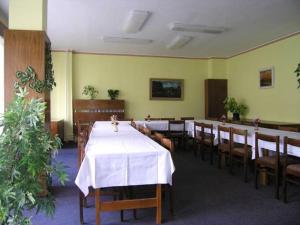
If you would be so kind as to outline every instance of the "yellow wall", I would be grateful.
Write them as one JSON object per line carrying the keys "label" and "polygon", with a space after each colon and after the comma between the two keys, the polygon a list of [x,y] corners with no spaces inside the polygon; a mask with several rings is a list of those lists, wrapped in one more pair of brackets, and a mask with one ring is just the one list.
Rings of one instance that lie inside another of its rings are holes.
{"label": "yellow wall", "polygon": [[9,3],[9,29],[22,30],[46,30],[47,22],[47,0],[25,0],[27,1],[20,0],[10,0]]}
{"label": "yellow wall", "polygon": [[[100,92],[98,96],[99,99],[108,99],[107,93],[107,89],[120,89],[120,94],[119,99],[126,99],[126,117],[132,117],[136,119],[142,119],[148,114],[154,117],[169,117],[194,116],[199,118],[204,116],[204,81],[207,75],[207,67],[206,60],[147,57],[119,56],[96,55],[78,54],[73,54],[73,98],[87,98],[82,95],[83,86],[88,85],[92,85],[97,88]],[[149,100],[149,78],[169,78],[184,79],[184,101],[179,101]]]}
{"label": "yellow wall", "polygon": [[[83,99],[82,90],[85,85],[94,85],[100,92],[97,98],[102,99],[108,99],[107,89],[120,89],[119,99],[126,99],[126,117],[132,117],[136,119],[142,119],[148,114],[154,117],[170,117],[191,116],[198,118],[204,118],[204,79],[211,78],[228,78],[229,95],[249,106],[249,112],[246,118],[253,118],[257,117],[266,120],[293,122],[300,122],[300,91],[297,87],[296,77],[294,71],[300,60],[300,34],[238,56],[226,59],[185,59],[150,57],[100,55],[58,52],[53,52],[53,62],[57,86],[52,93],[52,118],[59,119],[65,119],[68,129],[65,134],[69,140],[72,135],[72,112],[71,98],[78,99]],[[184,101],[159,101],[149,100],[149,78],[171,78],[184,79]],[[259,69],[274,65],[275,71],[275,87],[268,89],[259,89]]]}
{"label": "yellow wall", "polygon": [[[246,118],[253,118],[258,117],[265,120],[293,122],[300,122],[300,91],[297,87],[296,76],[294,72],[298,63],[300,62],[300,34],[286,39],[229,59],[227,61],[227,69],[229,89],[229,95],[243,101],[248,105],[250,110]],[[274,88],[264,89],[259,89],[259,69],[274,66],[275,72],[275,84]]]}

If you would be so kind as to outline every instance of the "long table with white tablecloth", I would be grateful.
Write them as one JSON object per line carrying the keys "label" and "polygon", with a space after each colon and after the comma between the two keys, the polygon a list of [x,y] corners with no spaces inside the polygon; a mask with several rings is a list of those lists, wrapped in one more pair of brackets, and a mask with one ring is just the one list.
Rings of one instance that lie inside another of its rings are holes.
{"label": "long table with white tablecloth", "polygon": [[[95,122],[85,149],[86,153],[76,178],[75,183],[86,197],[89,192],[89,187],[99,190],[98,188],[135,185],[162,184],[168,184],[172,185],[172,175],[175,169],[170,152],[154,141],[133,128],[129,122],[119,122],[118,128],[118,132],[115,132],[111,122]],[[156,196],[152,201],[146,200],[144,202],[149,207],[156,207],[160,209],[160,205],[158,206],[157,200],[161,196]],[[129,203],[132,208],[138,207],[140,203],[143,204],[143,201],[135,204],[134,200],[126,202],[127,206],[123,205],[125,210]],[[157,217],[157,223],[160,223],[160,218]],[[103,209],[105,209],[105,203],[103,203]],[[108,208],[114,205],[112,204]]]}
{"label": "long table with white tablecloth", "polygon": [[[222,122],[207,120],[195,120],[195,121],[209,124],[213,124],[213,131],[215,139],[214,140],[214,144],[217,145],[218,139],[218,125],[237,128],[238,129],[244,129],[248,130],[248,135],[247,140],[248,144],[252,146],[252,159],[256,158],[255,157],[255,150],[254,152],[255,144],[255,132],[257,132],[269,135],[278,135],[280,138],[280,151],[283,152],[283,140],[285,136],[296,139],[300,139],[300,133],[298,132],[282,131],[282,130],[263,128],[258,128],[258,130],[255,130],[255,127],[251,126],[228,123],[223,124]],[[154,120],[156,121],[135,121],[139,125],[144,126],[153,130],[162,131],[168,131],[168,121]],[[262,153],[261,149],[263,148],[275,151],[275,145],[271,143],[263,141],[259,141],[259,152],[260,156]],[[194,136],[194,121],[190,120],[185,120],[185,128],[189,136]],[[288,146],[288,154],[300,157],[300,152],[298,148],[293,146]],[[240,143],[244,143],[244,137],[237,135],[235,135],[235,142]],[[221,132],[221,138],[229,139],[228,134]]]}

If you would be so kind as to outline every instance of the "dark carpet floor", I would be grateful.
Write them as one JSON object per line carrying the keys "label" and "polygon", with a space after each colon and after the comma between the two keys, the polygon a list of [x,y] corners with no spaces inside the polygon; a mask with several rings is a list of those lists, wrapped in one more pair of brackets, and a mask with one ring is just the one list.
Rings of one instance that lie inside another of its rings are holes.
{"label": "dark carpet floor", "polygon": [[[271,185],[255,190],[253,182],[253,172],[250,172],[250,179],[248,183],[242,182],[242,175],[239,168],[235,168],[235,175],[231,175],[226,169],[218,169],[216,165],[210,165],[208,161],[202,161],[199,156],[197,159],[191,152],[177,151],[174,156],[174,162],[176,169],[174,176],[174,202],[175,214],[172,218],[165,203],[163,211],[164,224],[177,225],[287,225],[300,225],[300,188],[296,186],[289,186],[288,195],[288,203],[286,204],[274,198],[274,187]],[[76,148],[66,147],[58,154],[58,161],[62,161],[69,167],[67,171],[71,180],[64,186],[59,186],[54,178],[53,185],[53,192],[56,198],[56,215],[52,218],[48,218],[42,213],[32,216],[33,225],[79,225],[79,209],[78,190],[74,183],[77,170],[77,152]],[[155,209],[143,209],[138,211],[138,220],[133,219],[132,211],[125,211],[126,222],[120,222],[120,212],[106,212],[101,214],[101,218],[102,224],[109,225],[129,224],[144,225],[150,225],[155,224]],[[95,211],[93,199],[88,200],[89,207],[84,209],[84,213],[85,223],[90,225],[95,224]]]}

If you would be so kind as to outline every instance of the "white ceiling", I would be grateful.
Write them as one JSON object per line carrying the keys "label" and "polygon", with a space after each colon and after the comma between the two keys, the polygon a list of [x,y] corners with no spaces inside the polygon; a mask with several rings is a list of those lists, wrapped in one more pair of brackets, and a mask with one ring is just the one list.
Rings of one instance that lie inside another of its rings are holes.
{"label": "white ceiling", "polygon": [[[47,32],[52,44],[52,48],[56,50],[71,50],[79,52],[122,54],[165,56],[184,57],[228,57],[282,37],[300,31],[300,0],[48,0],[48,25]],[[129,34],[122,31],[123,25],[129,13],[132,9],[150,11],[152,14],[140,32]],[[219,34],[212,34],[171,31],[168,25],[173,22],[205,25],[229,28],[226,32]],[[130,37],[154,40],[150,44],[103,43],[102,36]],[[167,49],[166,47],[177,34],[193,36],[193,40],[183,47],[178,49]],[[0,7],[7,15],[8,9],[8,0],[0,0]]]}

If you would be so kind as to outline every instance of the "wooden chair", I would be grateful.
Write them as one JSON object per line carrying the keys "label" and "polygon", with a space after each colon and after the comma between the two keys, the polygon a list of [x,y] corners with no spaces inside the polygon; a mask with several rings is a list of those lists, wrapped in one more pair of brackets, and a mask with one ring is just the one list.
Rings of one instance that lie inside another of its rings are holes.
{"label": "wooden chair", "polygon": [[153,140],[159,143],[161,143],[162,139],[165,138],[165,135],[161,133],[158,132],[154,132],[154,133],[151,137]]}
{"label": "wooden chair", "polygon": [[183,120],[169,120],[168,127],[167,137],[173,140],[174,143],[178,143],[178,147],[180,145],[185,147],[184,143],[185,135],[185,121]]}
{"label": "wooden chair", "polygon": [[[88,140],[88,132],[87,128],[85,128],[79,133],[78,134],[78,155],[79,161],[78,168],[79,168],[85,156],[85,147]],[[80,190],[79,192],[79,202],[80,220],[80,224],[82,225],[84,224],[83,209],[87,205],[86,200],[87,197],[92,197],[96,196],[94,190],[90,190],[89,195],[85,197]],[[122,198],[125,193],[124,189],[122,190],[118,190],[115,188],[111,189],[108,189],[104,191],[102,191],[102,195],[108,195],[113,196],[114,201],[118,198]],[[120,212],[120,220],[124,222],[124,212],[122,209]],[[133,212],[134,218],[136,218],[136,212],[135,208]]]}
{"label": "wooden chair", "polygon": [[[195,141],[199,148],[196,149],[201,151],[202,160],[205,160],[205,150],[209,150],[210,152],[210,163],[213,164],[214,151],[213,146],[214,148],[214,139],[215,135],[213,133],[213,125],[211,124],[202,123],[194,122],[194,133]],[[199,127],[200,126],[201,128],[200,133],[197,128],[198,127]],[[208,133],[207,131],[208,129]]]}
{"label": "wooden chair", "polygon": [[[279,199],[279,181],[280,163],[279,142],[279,136],[275,136],[263,134],[256,132],[255,135],[255,187],[257,190],[258,186],[258,176],[260,172],[264,172],[270,175],[275,177],[275,198]],[[276,148],[275,156],[265,156],[259,157],[259,148],[258,144],[259,140],[269,142],[275,144]]]}
{"label": "wooden chair", "polygon": [[299,131],[297,127],[293,127],[283,126],[279,126],[278,129],[281,130],[285,131],[298,132]]}
{"label": "wooden chair", "polygon": [[[227,157],[228,160],[230,156],[230,133],[231,129],[230,127],[226,127],[218,125],[218,167],[221,168],[221,164],[224,165]],[[222,139],[221,134],[222,133],[228,136],[228,138],[225,138],[224,135]]]}
{"label": "wooden chair", "polygon": [[[213,164],[214,150],[214,140],[215,136],[213,133],[213,124],[210,124],[202,123],[201,130],[202,141],[201,141],[203,155],[202,153],[203,160],[204,158],[204,152],[203,150],[208,149],[210,152],[210,163]],[[206,130],[209,130],[209,132],[206,132]]]}
{"label": "wooden chair", "polygon": [[201,132],[201,127],[202,123],[194,121],[194,133],[193,144],[194,154],[196,158],[199,150],[200,150]]}
{"label": "wooden chair", "polygon": [[293,139],[286,137],[284,139],[284,151],[283,170],[283,199],[286,204],[287,200],[287,184],[290,183],[298,185],[300,185],[300,162],[298,157],[296,161],[295,162],[295,157],[291,158],[287,151],[288,145],[300,148],[300,140],[298,139]]}
{"label": "wooden chair", "polygon": [[143,127],[143,132],[142,133],[147,136],[151,138],[151,135],[152,133],[150,129],[146,127]]}
{"label": "wooden chair", "polygon": [[[172,140],[168,138],[162,138],[161,143],[162,146],[169,150],[172,155],[174,152],[174,148],[175,150],[174,144]],[[172,186],[168,184],[165,186],[168,188],[169,196],[170,211],[171,215],[174,215],[174,211],[173,196],[173,186]]]}
{"label": "wooden chair", "polygon": [[133,128],[137,129],[137,124],[133,121],[132,120],[130,124]]}
{"label": "wooden chair", "polygon": [[[231,142],[230,145],[231,145],[230,150],[230,172],[232,172],[233,164],[234,161],[238,161],[236,162],[243,164],[244,170],[244,181],[247,182],[248,180],[248,170],[249,164],[248,166],[249,156],[249,152],[250,150],[247,142],[248,132],[247,130],[243,130],[234,128],[231,128],[230,137]],[[241,143],[235,143],[234,141],[235,135],[242,136],[244,140],[241,146]]]}

